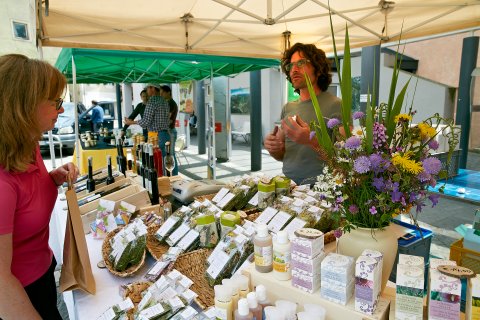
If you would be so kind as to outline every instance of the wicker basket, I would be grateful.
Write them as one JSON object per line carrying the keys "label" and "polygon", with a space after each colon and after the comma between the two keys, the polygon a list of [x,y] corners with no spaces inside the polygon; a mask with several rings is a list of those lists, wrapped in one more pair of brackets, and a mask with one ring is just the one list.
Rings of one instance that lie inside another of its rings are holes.
{"label": "wicker basket", "polygon": [[152,284],[151,282],[135,282],[124,286],[123,297],[124,299],[129,298],[131,299],[133,304],[134,304],[134,308],[130,309],[126,314],[128,320],[134,320],[134,313],[136,312],[138,304],[139,304],[142,298],[142,292],[148,289]]}
{"label": "wicker basket", "polygon": [[476,273],[480,273],[480,252],[464,248],[463,243],[463,238],[456,241],[451,245],[450,250],[450,255],[449,259],[457,262],[457,266],[462,266],[470,269]]}
{"label": "wicker basket", "polygon": [[205,276],[206,270],[206,261],[211,252],[209,249],[200,249],[180,255],[174,264],[174,268],[191,279],[193,283],[190,289],[195,292],[198,296],[195,300],[198,305],[203,309],[214,305],[214,292],[213,288],[209,286],[208,282]]}
{"label": "wicker basket", "polygon": [[160,227],[161,225],[159,224],[153,223],[148,226],[147,243],[146,242],[147,249],[150,253],[157,261],[161,259],[163,254],[164,254],[169,250],[169,246],[166,244],[159,242],[155,236],[155,234]]}
{"label": "wicker basket", "polygon": [[121,272],[115,270],[110,260],[109,259],[109,255],[112,249],[110,244],[110,240],[123,228],[118,228],[108,233],[102,244],[102,256],[105,264],[108,270],[113,274],[120,277],[127,277],[131,276],[141,268],[145,262],[146,252],[145,250],[140,261],[137,265],[134,265]]}

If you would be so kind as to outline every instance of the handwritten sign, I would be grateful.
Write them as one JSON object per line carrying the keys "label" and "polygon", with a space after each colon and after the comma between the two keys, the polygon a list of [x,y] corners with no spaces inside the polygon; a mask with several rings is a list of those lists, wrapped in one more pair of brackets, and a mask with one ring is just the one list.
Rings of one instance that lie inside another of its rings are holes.
{"label": "handwritten sign", "polygon": [[475,272],[467,268],[459,266],[445,265],[441,265],[437,267],[437,270],[443,274],[457,278],[461,278],[459,279],[466,278],[472,278],[476,276]]}

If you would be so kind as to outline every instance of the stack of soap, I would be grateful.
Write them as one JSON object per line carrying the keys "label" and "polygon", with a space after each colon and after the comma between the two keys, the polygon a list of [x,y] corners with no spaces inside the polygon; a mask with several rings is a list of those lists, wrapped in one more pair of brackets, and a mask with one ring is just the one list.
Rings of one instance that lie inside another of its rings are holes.
{"label": "stack of soap", "polygon": [[344,305],[346,305],[353,294],[354,286],[354,280],[355,262],[353,257],[346,256],[333,253],[329,253],[324,259],[321,264],[321,294],[324,299]]}
{"label": "stack of soap", "polygon": [[395,319],[406,319],[419,320],[423,319],[423,304],[424,282],[424,267],[397,264],[396,291],[396,300]]}
{"label": "stack of soap", "polygon": [[471,279],[467,290],[466,309],[465,313],[466,315],[466,319],[480,319],[480,275],[477,274],[476,277]]}
{"label": "stack of soap", "polygon": [[319,230],[308,228],[302,228],[295,231],[291,241],[291,255],[292,277],[292,285],[308,292],[312,293],[318,290],[320,286],[320,270],[321,263],[325,255],[323,250],[324,246],[324,234]]}
{"label": "stack of soap", "polygon": [[456,261],[434,258],[430,258],[429,265],[429,270],[427,288],[427,305],[429,305],[430,301],[430,285],[431,281],[430,279],[432,272],[432,270],[437,270],[438,267],[442,265],[448,265],[455,266],[457,265]]}
{"label": "stack of soap", "polygon": [[428,307],[428,319],[435,320],[447,320],[460,319],[461,284],[460,279],[445,275],[436,270],[430,270],[430,286],[429,297],[430,299]]}
{"label": "stack of soap", "polygon": [[357,258],[355,268],[355,310],[372,315],[377,305],[378,299],[381,289],[381,269],[379,261],[371,257],[361,255]]}

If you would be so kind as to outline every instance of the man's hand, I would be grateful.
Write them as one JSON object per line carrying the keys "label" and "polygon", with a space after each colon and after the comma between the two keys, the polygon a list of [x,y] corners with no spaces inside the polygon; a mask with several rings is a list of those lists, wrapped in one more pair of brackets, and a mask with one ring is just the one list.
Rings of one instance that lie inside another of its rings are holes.
{"label": "man's hand", "polygon": [[124,117],[124,123],[127,125],[132,125],[137,123],[135,121],[130,119],[126,117]]}
{"label": "man's hand", "polygon": [[283,158],[285,151],[284,136],[283,132],[279,131],[277,126],[276,125],[273,131],[273,132],[267,135],[264,141],[264,145],[267,151],[277,160],[281,161]]}
{"label": "man's hand", "polygon": [[59,186],[66,182],[70,180],[73,184],[76,181],[79,173],[78,169],[73,163],[69,162],[58,168],[53,170],[49,173],[52,179],[57,186]]}
{"label": "man's hand", "polygon": [[282,120],[282,129],[285,134],[289,139],[298,144],[307,145],[311,145],[312,143],[310,136],[310,128],[308,124],[300,118],[301,117],[297,115],[292,117],[288,117]]}

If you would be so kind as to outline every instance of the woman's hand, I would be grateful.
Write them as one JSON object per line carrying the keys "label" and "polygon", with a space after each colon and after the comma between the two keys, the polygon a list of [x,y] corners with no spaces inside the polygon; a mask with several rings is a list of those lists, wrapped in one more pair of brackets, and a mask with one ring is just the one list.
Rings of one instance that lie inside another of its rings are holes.
{"label": "woman's hand", "polygon": [[79,170],[78,169],[73,163],[69,162],[58,168],[53,170],[49,173],[52,179],[57,186],[61,186],[64,183],[70,180],[73,184],[76,181],[79,174]]}

